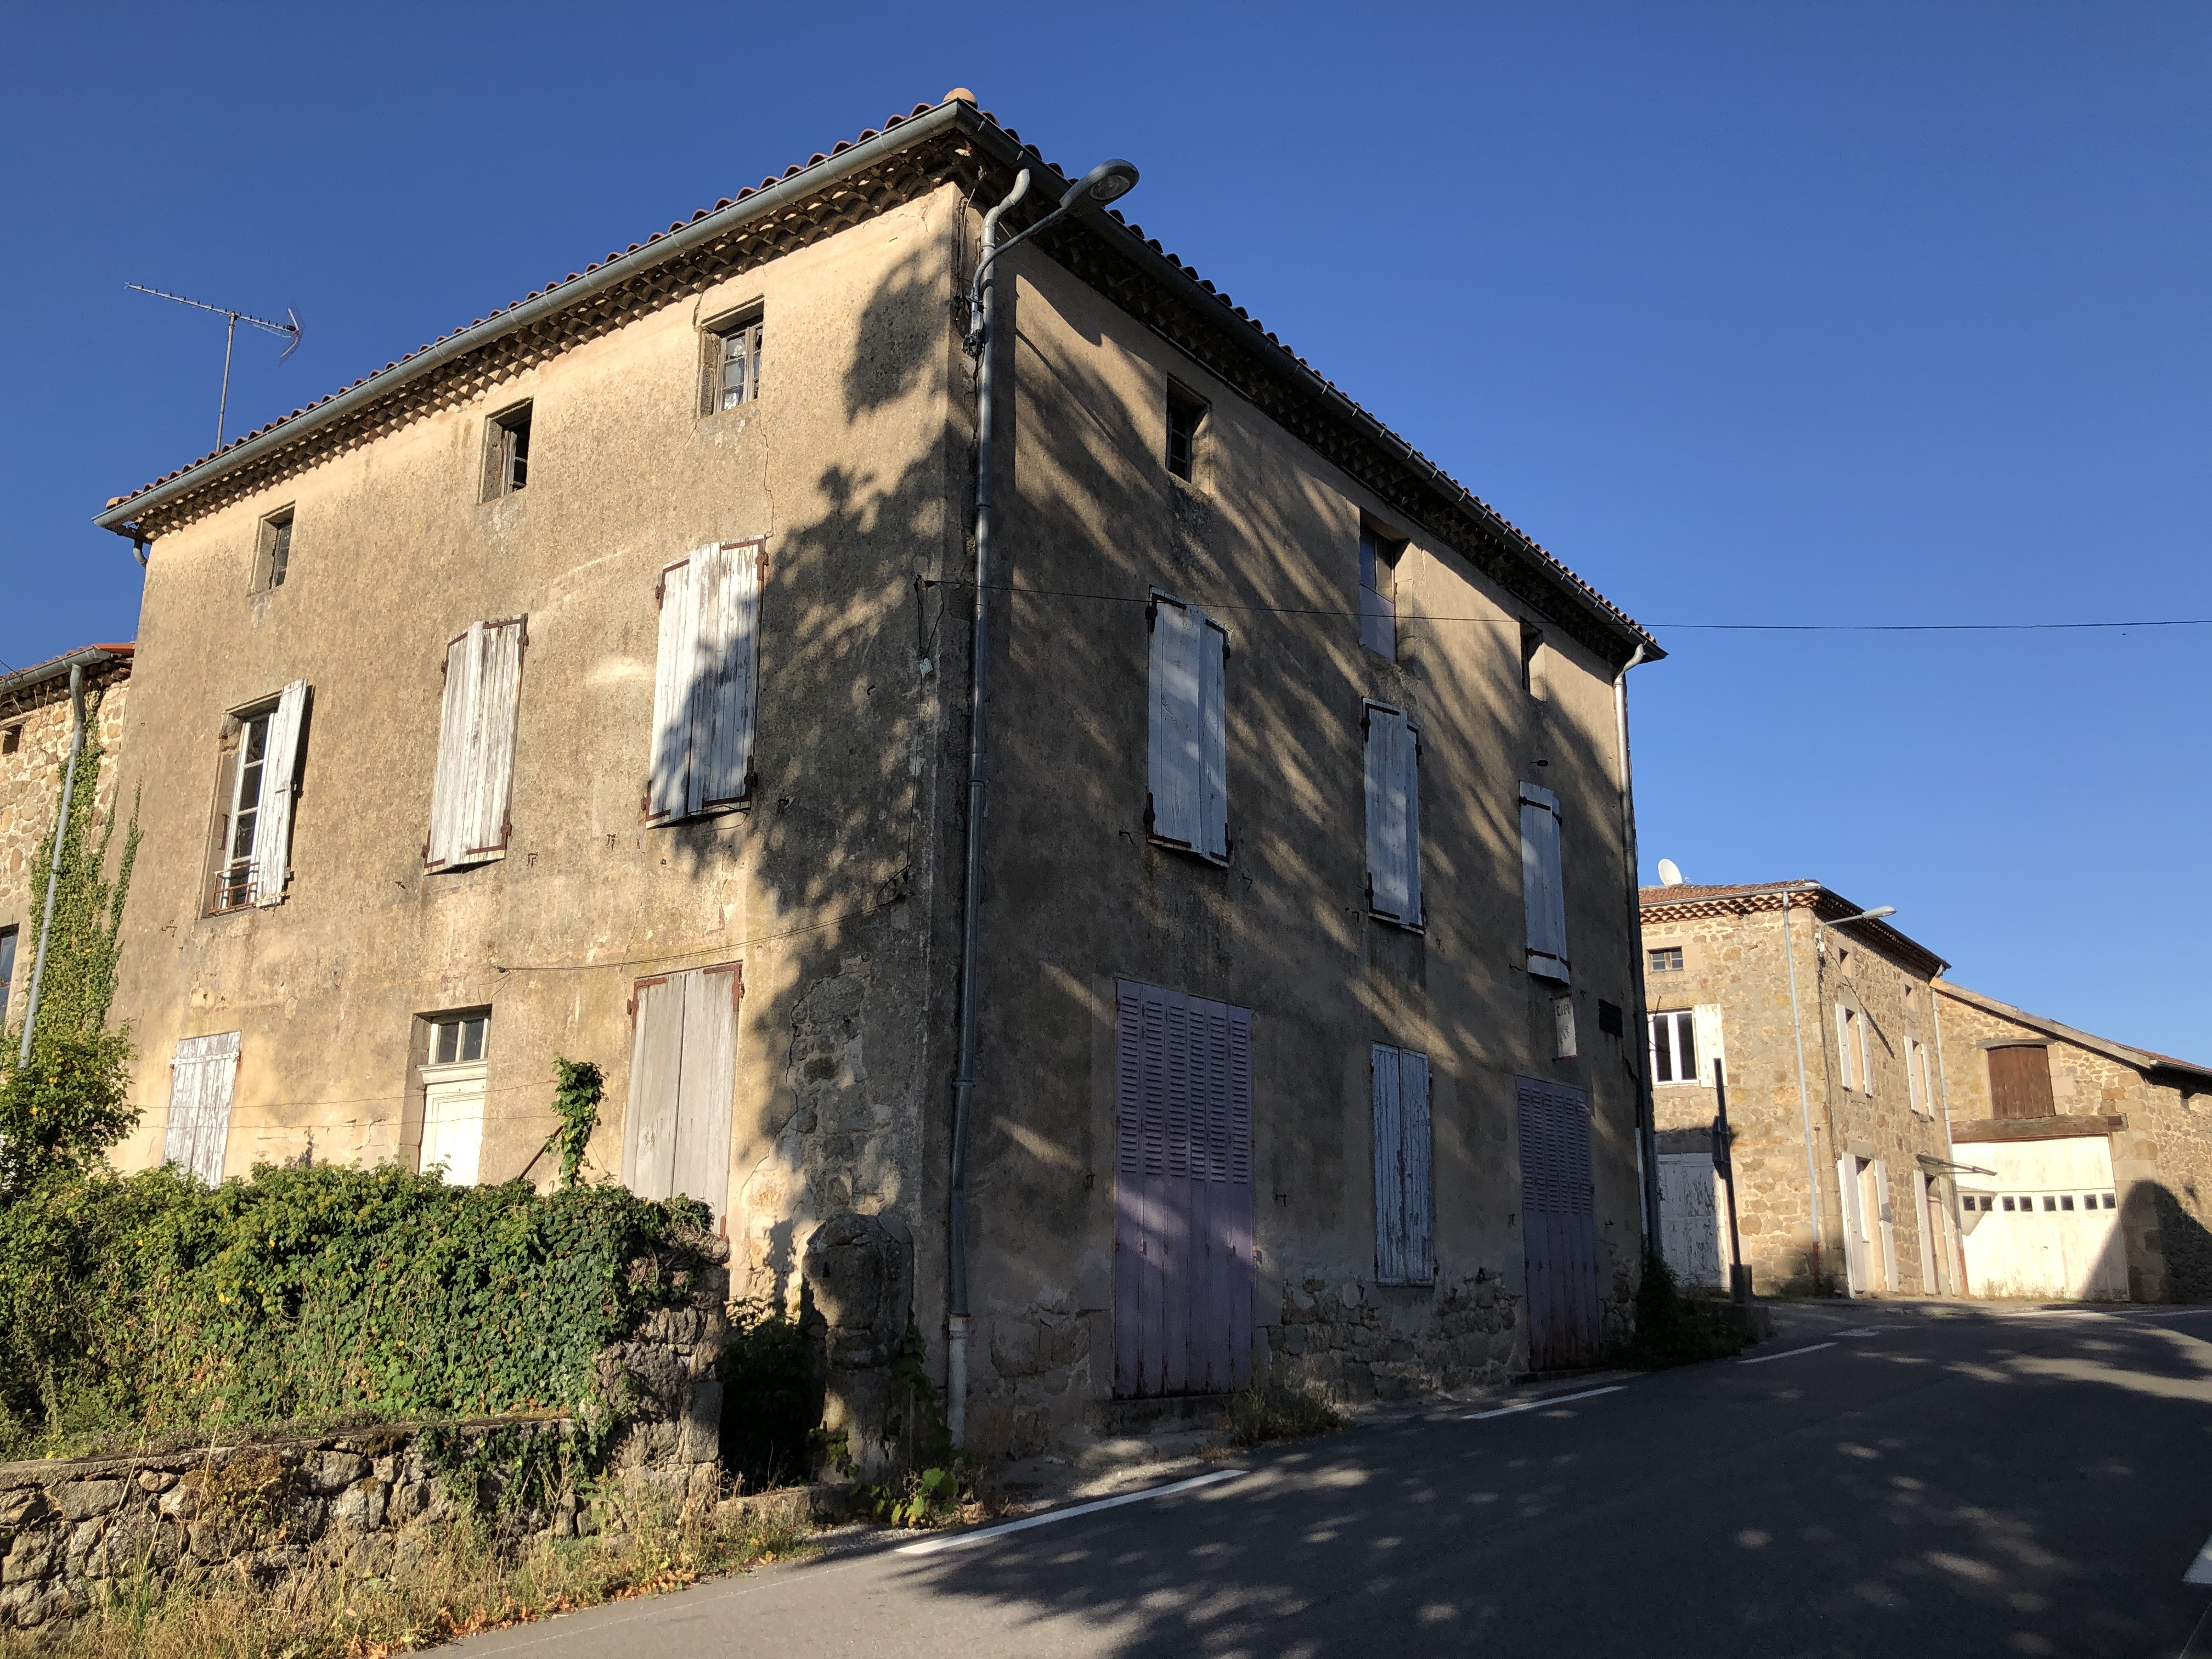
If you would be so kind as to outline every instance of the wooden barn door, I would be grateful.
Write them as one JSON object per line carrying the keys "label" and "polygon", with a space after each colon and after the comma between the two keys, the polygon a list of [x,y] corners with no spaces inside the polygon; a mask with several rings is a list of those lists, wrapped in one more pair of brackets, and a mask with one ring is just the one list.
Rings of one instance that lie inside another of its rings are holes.
{"label": "wooden barn door", "polygon": [[1524,1077],[1516,1080],[1531,1369],[1541,1371],[1595,1365],[1600,1358],[1601,1341],[1601,1293],[1594,1212],[1589,1106],[1586,1094],[1574,1088]]}
{"label": "wooden barn door", "polygon": [[1124,1397],[1228,1392],[1249,1386],[1252,1330],[1252,1115],[1249,1011],[1125,980],[1117,986],[1115,1310],[1115,1395]]}

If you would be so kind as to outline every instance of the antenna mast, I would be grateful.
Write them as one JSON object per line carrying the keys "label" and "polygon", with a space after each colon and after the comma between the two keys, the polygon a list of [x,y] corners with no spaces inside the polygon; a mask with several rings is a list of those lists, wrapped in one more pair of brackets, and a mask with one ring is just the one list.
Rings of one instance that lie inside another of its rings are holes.
{"label": "antenna mast", "polygon": [[228,387],[236,325],[241,321],[271,333],[289,337],[291,343],[280,356],[280,362],[289,356],[301,341],[302,331],[295,310],[288,307],[288,322],[272,322],[235,309],[210,304],[135,283],[125,283],[126,288],[224,316],[227,319],[226,352],[219,406],[216,450],[221,450],[227,415]]}

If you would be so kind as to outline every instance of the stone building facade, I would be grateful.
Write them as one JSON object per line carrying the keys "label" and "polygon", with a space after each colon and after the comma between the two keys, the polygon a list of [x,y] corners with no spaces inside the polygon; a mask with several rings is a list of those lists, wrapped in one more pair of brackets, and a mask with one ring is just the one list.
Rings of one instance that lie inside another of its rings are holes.
{"label": "stone building facade", "polygon": [[2212,1068],[2123,1045],[1947,982],[1938,985],[1945,1041],[1944,1085],[1957,1158],[1974,1170],[1960,1177],[1970,1284],[1977,1293],[2111,1297],[2154,1303],[2212,1299]]}
{"label": "stone building facade", "polygon": [[[933,1376],[948,1376],[951,1175],[969,827],[975,370],[963,338],[981,217],[1025,169],[1040,183],[1006,228],[1036,224],[1066,181],[961,91],[673,227],[125,498],[100,522],[152,542],[124,784],[191,807],[149,823],[125,920],[118,1008],[141,1038],[139,1163],[189,1154],[211,1179],[301,1153],[544,1182],[554,1056],[598,1060],[609,1085],[592,1170],[708,1203],[732,1243],[737,1294],[801,1304],[817,1230],[843,1241],[814,1260],[890,1261]],[[1062,218],[998,264],[995,593],[965,1232],[970,1267],[966,1431],[983,1451],[1030,1451],[1116,1395],[1204,1392],[1272,1376],[1351,1395],[1501,1376],[1620,1334],[1638,1268],[1644,1208],[1624,674],[1659,652],[1631,620],[1342,395],[1136,227],[1095,211]],[[851,1352],[886,1352],[902,1322],[875,1291],[839,1282]],[[1568,1240],[1531,1315],[1525,1217],[1535,1208]]]}
{"label": "stone building facade", "polygon": [[106,823],[114,808],[121,740],[128,705],[133,647],[125,643],[89,646],[0,678],[0,1030],[19,1028],[29,988],[44,894],[33,884],[39,860],[50,853],[74,721],[70,690],[72,665],[83,672],[88,714],[88,754],[97,745],[96,761],[80,766],[79,787],[94,790],[98,822]]}
{"label": "stone building facade", "polygon": [[1640,890],[1648,1005],[1647,1039],[1662,1166],[1662,1237],[1679,1271],[1711,1260],[1713,1281],[1727,1252],[1726,1188],[1716,1190],[1711,1159],[1719,1083],[1725,1085],[1741,1255],[1759,1292],[1848,1290],[1851,1294],[1957,1294],[1962,1278],[1949,1199],[1957,1176],[1936,1080],[1937,1018],[1931,988],[1946,963],[1883,920],[1851,921],[1863,908],[1808,881],[1747,886],[1671,885]]}

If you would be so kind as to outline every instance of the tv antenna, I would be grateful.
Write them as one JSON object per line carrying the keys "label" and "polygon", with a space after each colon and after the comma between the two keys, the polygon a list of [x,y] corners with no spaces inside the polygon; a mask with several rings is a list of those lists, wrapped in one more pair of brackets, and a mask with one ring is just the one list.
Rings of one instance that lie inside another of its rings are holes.
{"label": "tv antenna", "polygon": [[228,387],[236,325],[242,321],[273,334],[289,337],[290,343],[280,356],[280,362],[289,356],[300,343],[303,334],[295,310],[288,307],[288,322],[272,322],[235,309],[214,305],[131,283],[126,288],[224,316],[227,319],[226,351],[219,406],[216,450],[221,450],[227,415]]}

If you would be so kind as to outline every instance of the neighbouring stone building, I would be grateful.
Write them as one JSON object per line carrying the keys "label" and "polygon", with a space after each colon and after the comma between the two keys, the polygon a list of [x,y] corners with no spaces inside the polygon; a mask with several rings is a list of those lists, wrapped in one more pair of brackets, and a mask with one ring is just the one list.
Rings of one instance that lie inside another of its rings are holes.
{"label": "neighbouring stone building", "polygon": [[[138,1034],[144,1126],[125,1161],[178,1160],[212,1180],[293,1157],[443,1165],[451,1179],[546,1181],[554,1057],[599,1061],[609,1087],[592,1165],[646,1194],[705,1200],[732,1242],[736,1292],[799,1304],[816,1265],[848,1368],[887,1360],[910,1318],[940,1380],[964,1352],[966,1437],[984,1451],[1033,1450],[1118,1396],[1213,1393],[1267,1376],[1364,1397],[1588,1361],[1625,1328],[1646,1210],[1624,676],[1658,650],[1630,619],[1365,412],[1118,213],[1072,212],[996,266],[996,510],[975,997],[963,1009],[978,368],[965,343],[982,216],[1025,169],[1037,185],[1004,228],[1036,227],[1067,181],[960,91],[696,215],[110,505],[100,523],[151,544],[123,782],[173,806],[149,821],[125,918],[117,1012]],[[963,1013],[977,1031],[962,1185],[952,1176]],[[948,1267],[957,1195],[970,1263],[964,1318]]]}
{"label": "neighbouring stone building", "polygon": [[80,763],[78,787],[92,789],[100,823],[106,823],[114,805],[120,739],[128,703],[133,646],[119,643],[88,646],[0,677],[0,1030],[19,1029],[28,994],[44,895],[33,884],[40,859],[50,853],[74,722],[70,694],[71,669],[80,669],[87,708],[87,755],[94,758]]}
{"label": "neighbouring stone building", "polygon": [[1677,1271],[1705,1283],[1723,1282],[1728,1246],[1726,1195],[1713,1171],[1716,1076],[1725,1085],[1742,1261],[1759,1292],[1834,1288],[1861,1293],[1955,1294],[1961,1281],[1948,1198],[1955,1172],[1935,1077],[1936,1027],[1930,987],[1947,963],[1911,938],[1820,884],[1805,881],[1752,886],[1646,886],[1640,891],[1647,992],[1647,1043],[1660,1150],[1662,1241]]}
{"label": "neighbouring stone building", "polygon": [[1943,1084],[1957,1159],[1975,1168],[1960,1178],[1967,1284],[1978,1295],[2124,1297],[2140,1302],[2185,1302],[2212,1297],[2212,1069],[2091,1035],[1948,982],[1938,985],[1945,1041]]}
{"label": "neighbouring stone building", "polygon": [[1659,1145],[1662,1243],[1676,1271],[1699,1283],[1723,1283],[1729,1250],[1726,1187],[1716,1170],[1717,1066],[1726,1098],[1742,1257],[1758,1290],[2186,1301],[2212,1296],[2212,1070],[2081,1032],[1948,981],[1941,957],[1817,882],[1742,886],[1665,885],[1640,891],[1648,988],[1647,1040]]}

